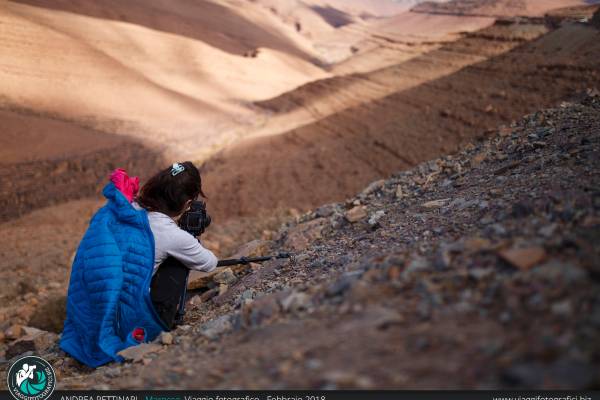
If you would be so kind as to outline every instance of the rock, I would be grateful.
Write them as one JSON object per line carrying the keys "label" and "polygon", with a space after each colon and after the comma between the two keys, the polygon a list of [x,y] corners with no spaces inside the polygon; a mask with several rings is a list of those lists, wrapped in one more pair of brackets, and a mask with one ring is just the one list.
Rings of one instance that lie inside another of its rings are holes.
{"label": "rock", "polygon": [[434,263],[434,267],[438,270],[444,270],[450,267],[452,261],[452,257],[451,252],[444,248],[440,248],[436,253],[436,255]]}
{"label": "rock", "polygon": [[430,271],[432,268],[432,266],[426,258],[420,257],[414,257],[408,264],[402,273],[402,279],[408,279],[416,273],[426,271]]}
{"label": "rock", "polygon": [[515,168],[521,164],[521,161],[513,161],[499,168],[495,169],[492,173],[495,175],[502,175],[506,172],[514,168]]}
{"label": "rock", "polygon": [[538,264],[546,258],[546,252],[543,247],[535,247],[519,248],[513,248],[500,251],[498,255],[504,260],[515,267],[524,270],[529,269]]}
{"label": "rock", "polygon": [[26,333],[23,329],[22,325],[16,324],[12,324],[9,328],[5,330],[4,334],[7,339],[16,339],[24,335]]}
{"label": "rock", "polygon": [[223,334],[232,330],[231,315],[223,315],[204,324],[200,328],[200,334],[212,340],[216,339]]}
{"label": "rock", "polygon": [[218,292],[219,296],[221,296],[225,294],[228,291],[229,287],[227,284],[222,283],[219,285]]}
{"label": "rock", "polygon": [[333,283],[329,285],[325,292],[326,296],[330,297],[334,297],[342,294],[351,287],[353,283],[357,280],[357,276],[344,276],[339,279]]}
{"label": "rock", "polygon": [[219,294],[219,288],[212,288],[214,289],[209,289],[209,290],[203,293],[199,296],[201,301],[201,302],[205,302]]}
{"label": "rock", "polygon": [[350,388],[371,389],[375,386],[371,378],[364,376],[359,376],[349,372],[337,370],[331,370],[326,372],[323,376],[325,380],[326,384],[324,385],[324,389],[345,389]]}
{"label": "rock", "polygon": [[306,309],[309,307],[311,300],[310,296],[305,293],[301,292],[293,292],[290,294],[281,301],[281,306],[284,311],[289,312],[287,311],[295,312]]}
{"label": "rock", "polygon": [[62,287],[64,285],[58,282],[53,281],[48,283],[48,288],[53,289],[58,289]]}
{"label": "rock", "polygon": [[327,221],[325,218],[318,218],[295,226],[289,230],[287,232],[286,238],[284,242],[284,248],[295,250],[297,251],[305,249],[313,241],[322,237],[322,232]]}
{"label": "rock", "polygon": [[273,320],[280,314],[280,303],[283,293],[279,292],[276,294],[265,296],[255,299],[249,306],[245,306],[242,311],[243,311],[244,321],[251,326],[258,326]]}
{"label": "rock", "polygon": [[103,373],[104,375],[105,376],[109,378],[115,378],[120,376],[121,374],[121,369],[118,367],[114,367],[112,368],[108,368],[104,369]]}
{"label": "rock", "polygon": [[213,276],[213,280],[218,283],[221,284],[230,285],[236,282],[237,278],[231,268],[222,268],[218,273]]}
{"label": "rock", "polygon": [[554,303],[551,307],[551,312],[555,315],[561,317],[569,317],[572,313],[573,311],[570,300],[565,300],[563,301]]}
{"label": "rock", "polygon": [[316,370],[320,369],[323,365],[323,363],[322,361],[317,359],[311,358],[312,359],[307,359],[304,364],[307,369],[312,370]]}
{"label": "rock", "polygon": [[162,346],[156,343],[140,343],[142,344],[132,346],[125,349],[117,353],[127,360],[135,362],[141,361],[146,355],[157,352],[162,349]]}
{"label": "rock", "polygon": [[331,203],[333,204],[328,204],[320,207],[315,210],[315,215],[320,218],[329,217],[335,213],[339,208],[342,208],[336,203]]}
{"label": "rock", "polygon": [[22,327],[23,336],[9,344],[5,356],[9,358],[31,351],[38,354],[46,350],[56,343],[58,339],[58,335],[31,327]]}
{"label": "rock", "polygon": [[485,278],[493,274],[494,270],[487,268],[473,268],[468,271],[468,275],[476,280],[480,280]]}
{"label": "rock", "polygon": [[479,237],[472,237],[464,241],[464,248],[467,252],[472,254],[488,250],[490,249],[491,245],[490,241],[487,239]]}
{"label": "rock", "polygon": [[534,212],[534,208],[533,207],[529,202],[524,201],[520,201],[512,205],[511,215],[516,218],[522,218],[526,217],[530,215]]}
{"label": "rock", "polygon": [[351,209],[347,211],[344,215],[347,221],[351,222],[349,223],[354,223],[359,221],[363,219],[367,216],[367,210],[365,206],[356,206]]}
{"label": "rock", "polygon": [[243,300],[247,300],[252,299],[256,296],[256,292],[252,289],[246,289],[241,295],[241,299]]}
{"label": "rock", "polygon": [[336,230],[339,229],[344,226],[347,222],[347,221],[342,213],[335,212],[329,219],[329,222],[332,228]]}
{"label": "rock", "polygon": [[380,307],[374,310],[369,310],[369,314],[374,318],[374,324],[376,329],[383,330],[387,329],[394,325],[399,325],[404,324],[405,320],[403,316],[395,311],[386,308]]}
{"label": "rock", "polygon": [[395,197],[398,199],[402,199],[405,195],[404,193],[401,185],[398,185],[395,192]]}
{"label": "rock", "polygon": [[496,224],[492,224],[487,227],[486,226],[485,232],[489,234],[493,234],[499,236],[504,236],[508,233],[507,232],[503,225],[502,225],[498,223],[494,223]]}
{"label": "rock", "polygon": [[162,332],[160,336],[160,342],[165,345],[169,345],[173,344],[173,339],[174,341],[173,335],[169,332]]}
{"label": "rock", "polygon": [[468,208],[474,204],[474,202],[468,201],[465,199],[461,197],[457,197],[449,203],[449,207],[461,211],[467,208]]}
{"label": "rock", "polygon": [[450,199],[449,198],[445,198],[443,199],[433,200],[422,204],[422,208],[423,207],[427,209],[432,209],[441,207],[447,204]]}
{"label": "rock", "polygon": [[372,226],[376,226],[379,225],[379,221],[385,214],[386,213],[382,210],[378,210],[380,211],[377,211],[371,215],[368,221],[368,224]]}
{"label": "rock", "polygon": [[367,196],[379,190],[384,186],[385,182],[386,181],[382,179],[382,180],[375,181],[369,184],[361,193],[363,197]]}
{"label": "rock", "polygon": [[539,234],[544,237],[549,238],[553,236],[558,226],[557,224],[551,224],[540,228],[538,231]]}

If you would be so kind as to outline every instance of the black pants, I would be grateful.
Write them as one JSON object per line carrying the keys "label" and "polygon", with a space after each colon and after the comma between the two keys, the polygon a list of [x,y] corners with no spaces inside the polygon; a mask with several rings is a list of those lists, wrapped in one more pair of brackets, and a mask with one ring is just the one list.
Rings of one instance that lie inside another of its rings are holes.
{"label": "black pants", "polygon": [[173,257],[169,257],[160,264],[151,281],[151,299],[157,313],[166,326],[170,329],[183,321],[187,284],[189,269],[179,261]]}

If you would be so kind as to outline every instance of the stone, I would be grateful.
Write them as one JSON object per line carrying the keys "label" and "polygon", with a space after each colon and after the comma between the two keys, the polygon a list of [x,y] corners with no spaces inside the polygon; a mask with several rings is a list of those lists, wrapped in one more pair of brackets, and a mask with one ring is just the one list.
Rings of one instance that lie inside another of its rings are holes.
{"label": "stone", "polygon": [[401,185],[398,185],[395,192],[395,197],[398,199],[402,199],[405,195],[404,193]]}
{"label": "stone", "polygon": [[108,377],[109,378],[115,378],[120,376],[121,375],[121,371],[120,368],[116,367],[111,367],[113,368],[106,368],[103,372],[104,376]]}
{"label": "stone", "polygon": [[277,294],[261,297],[254,300],[253,303],[243,308],[244,318],[244,322],[252,326],[258,326],[273,320],[280,314],[280,303],[282,292],[278,292]]}
{"label": "stone", "polygon": [[334,297],[342,294],[351,287],[353,283],[358,278],[355,276],[344,276],[339,279],[333,283],[329,285],[325,292],[326,296],[330,297]]}
{"label": "stone", "polygon": [[6,338],[11,339],[16,339],[24,335],[26,333],[23,329],[22,325],[17,324],[13,324],[7,329],[6,329],[4,333]]}
{"label": "stone", "polygon": [[332,203],[332,204],[323,205],[315,210],[315,215],[320,218],[327,217],[329,217],[335,213],[340,206],[336,203]]}
{"label": "stone", "polygon": [[498,223],[497,223],[489,225],[486,229],[485,232],[489,234],[493,234],[499,236],[504,236],[508,233],[507,232],[503,225]]}
{"label": "stone", "polygon": [[162,349],[161,345],[154,343],[140,343],[142,344],[132,346],[125,349],[117,353],[127,360],[130,360],[134,362],[138,362],[142,360],[145,356],[150,354],[155,353]]}
{"label": "stone", "polygon": [[541,227],[538,231],[539,234],[544,237],[549,238],[553,236],[558,226],[557,224],[552,224]]}
{"label": "stone", "polygon": [[356,206],[351,209],[347,211],[344,215],[347,221],[351,222],[349,223],[354,223],[359,221],[367,217],[367,211],[365,206]]}
{"label": "stone", "polygon": [[379,190],[384,187],[385,181],[386,180],[380,179],[382,180],[375,181],[369,184],[361,193],[362,196],[367,196]]}
{"label": "stone", "polygon": [[478,237],[473,237],[465,240],[464,243],[464,249],[469,253],[476,253],[488,250],[492,246],[489,240],[484,238]]}
{"label": "stone", "polygon": [[492,269],[486,268],[473,268],[468,271],[468,275],[474,279],[476,280],[480,280],[492,275],[494,271]]}
{"label": "stone", "polygon": [[573,310],[571,303],[568,299],[563,301],[557,302],[551,305],[551,312],[555,315],[561,317],[568,317],[572,314]]}
{"label": "stone", "polygon": [[356,375],[350,372],[335,370],[329,370],[322,376],[327,384],[322,388],[327,390],[336,389],[347,389],[351,388],[366,389],[371,389],[375,386],[370,377]]}
{"label": "stone", "polygon": [[231,268],[222,268],[218,273],[214,275],[213,280],[218,283],[221,284],[230,285],[236,282],[237,278]]}
{"label": "stone", "polygon": [[300,224],[299,224],[288,230],[284,244],[285,248],[297,251],[305,249],[313,241],[322,237],[322,233],[327,221],[325,218],[319,218]]}
{"label": "stone", "polygon": [[342,228],[347,222],[343,214],[335,212],[329,219],[329,222],[332,228],[336,230]]}
{"label": "stone", "polygon": [[546,257],[546,253],[545,248],[534,246],[533,247],[521,248],[513,248],[502,250],[498,254],[502,259],[513,266],[522,270],[526,270],[529,269],[543,261]]}
{"label": "stone", "polygon": [[9,358],[31,351],[38,354],[44,352],[58,341],[58,335],[31,327],[22,327],[23,336],[9,344],[9,345],[6,351],[5,357]]}
{"label": "stone", "polygon": [[241,295],[241,299],[244,300],[249,300],[254,299],[255,295],[256,297],[256,292],[252,289],[246,289]]}
{"label": "stone", "polygon": [[219,285],[218,292],[219,296],[221,296],[225,294],[228,291],[229,287],[227,284],[222,283]]}
{"label": "stone", "polygon": [[414,257],[408,264],[402,273],[403,279],[407,279],[416,273],[420,272],[429,271],[432,269],[432,266],[426,258],[420,257]]}
{"label": "stone", "polygon": [[201,302],[205,302],[218,295],[219,293],[219,288],[213,288],[203,293],[199,296],[201,301]]}
{"label": "stone", "polygon": [[399,325],[404,324],[405,320],[403,316],[395,311],[381,307],[374,310],[369,310],[369,314],[373,316],[376,329],[383,330],[387,329],[394,325]]}
{"label": "stone", "polygon": [[200,334],[212,340],[216,339],[223,334],[232,330],[231,315],[224,315],[203,324],[200,328]]}
{"label": "stone", "polygon": [[307,309],[309,306],[311,301],[310,296],[305,293],[301,292],[292,292],[280,302],[283,310],[287,312],[289,311],[294,312]]}
{"label": "stone", "polygon": [[379,222],[381,218],[385,215],[385,212],[382,210],[378,210],[369,217],[368,223],[369,225],[374,226],[379,225]]}
{"label": "stone", "polygon": [[165,345],[169,345],[173,344],[174,339],[172,334],[169,332],[162,332],[160,335],[160,342]]}
{"label": "stone", "polygon": [[441,199],[429,201],[422,204],[422,208],[423,207],[427,209],[432,209],[441,207],[447,204],[450,199],[448,198],[443,198],[445,199]]}

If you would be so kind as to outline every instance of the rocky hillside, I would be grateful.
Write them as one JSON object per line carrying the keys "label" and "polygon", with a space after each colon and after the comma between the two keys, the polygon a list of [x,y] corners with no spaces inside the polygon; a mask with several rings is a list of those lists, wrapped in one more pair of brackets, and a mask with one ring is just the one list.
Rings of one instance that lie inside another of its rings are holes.
{"label": "rocky hillside", "polygon": [[282,228],[273,242],[251,242],[240,251],[245,254],[292,250],[293,258],[193,278],[186,324],[152,342],[126,352],[130,361],[89,370],[59,351],[53,334],[19,326],[5,327],[3,370],[10,364],[10,358],[31,350],[51,361],[57,371],[59,388],[513,388],[598,388],[600,384],[600,284],[600,93],[590,89],[586,94],[553,108],[532,114],[508,127],[501,127],[491,139],[473,143],[460,153],[440,158],[374,183],[346,202],[322,206]]}

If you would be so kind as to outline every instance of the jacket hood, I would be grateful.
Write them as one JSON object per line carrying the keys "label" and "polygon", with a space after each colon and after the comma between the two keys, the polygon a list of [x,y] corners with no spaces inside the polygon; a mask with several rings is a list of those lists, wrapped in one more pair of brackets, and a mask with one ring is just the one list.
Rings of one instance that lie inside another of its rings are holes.
{"label": "jacket hood", "polygon": [[143,210],[136,210],[122,192],[111,182],[106,185],[103,190],[103,194],[108,200],[107,206],[119,221],[131,224],[139,225],[143,225],[139,215],[145,211]]}

